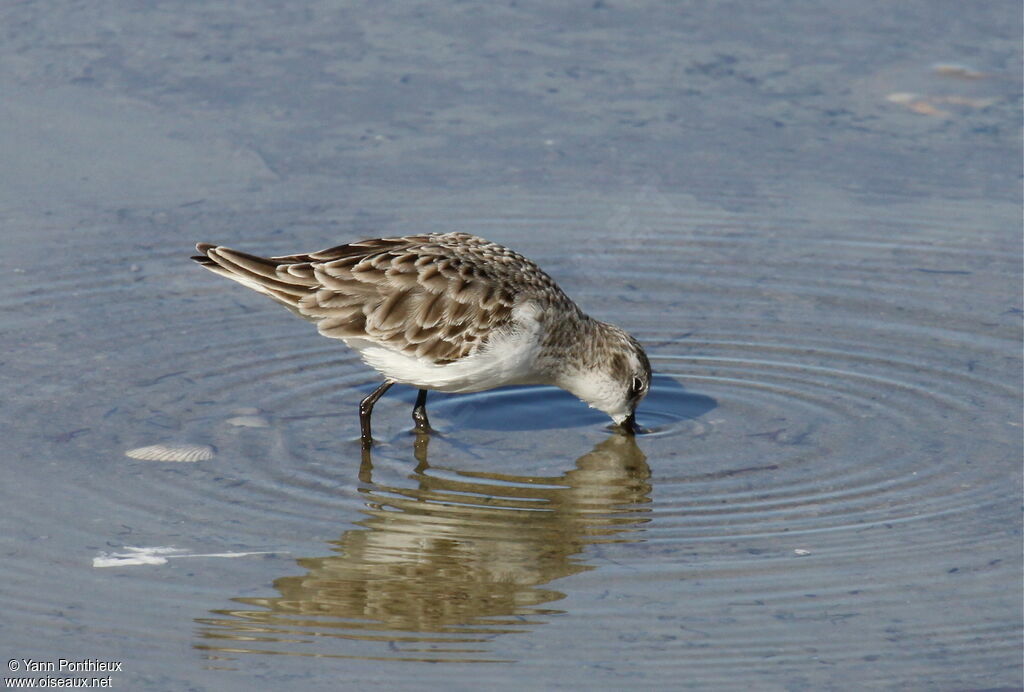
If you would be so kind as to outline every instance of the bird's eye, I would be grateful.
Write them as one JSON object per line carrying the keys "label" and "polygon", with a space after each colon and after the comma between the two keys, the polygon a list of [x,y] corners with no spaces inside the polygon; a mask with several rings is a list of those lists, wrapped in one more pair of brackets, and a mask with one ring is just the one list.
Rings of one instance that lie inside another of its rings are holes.
{"label": "bird's eye", "polygon": [[631,385],[631,392],[634,396],[642,392],[644,387],[644,384],[642,379],[638,377],[633,377]]}

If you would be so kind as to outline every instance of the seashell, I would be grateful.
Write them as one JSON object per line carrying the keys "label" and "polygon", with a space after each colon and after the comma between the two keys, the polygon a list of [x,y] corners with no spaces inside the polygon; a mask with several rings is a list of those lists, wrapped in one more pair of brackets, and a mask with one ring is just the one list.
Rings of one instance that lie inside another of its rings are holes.
{"label": "seashell", "polygon": [[195,462],[207,460],[213,458],[215,452],[214,448],[208,445],[190,444],[169,444],[158,444],[136,448],[126,451],[125,455],[134,459],[168,462]]}

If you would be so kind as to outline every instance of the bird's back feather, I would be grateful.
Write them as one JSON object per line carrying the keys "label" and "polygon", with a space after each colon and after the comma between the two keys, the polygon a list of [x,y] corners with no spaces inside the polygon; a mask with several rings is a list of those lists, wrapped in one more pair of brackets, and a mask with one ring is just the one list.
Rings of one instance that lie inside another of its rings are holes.
{"label": "bird's back feather", "polygon": [[465,233],[449,233],[366,240],[311,253],[266,258],[206,243],[198,243],[196,261],[208,269],[265,294],[314,323],[322,335],[334,338],[368,341],[392,351],[442,364],[451,363],[474,353],[493,336],[513,328],[514,307],[530,300],[542,307],[554,303],[579,311],[550,278],[532,262],[504,247]]}

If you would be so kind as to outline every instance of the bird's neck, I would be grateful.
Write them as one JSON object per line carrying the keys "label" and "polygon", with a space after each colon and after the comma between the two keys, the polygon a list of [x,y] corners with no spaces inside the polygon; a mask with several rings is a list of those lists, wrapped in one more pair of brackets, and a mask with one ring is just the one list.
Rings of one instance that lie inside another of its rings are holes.
{"label": "bird's neck", "polygon": [[616,338],[616,329],[610,325],[581,313],[568,319],[562,319],[547,325],[542,343],[546,363],[550,368],[552,376],[557,378],[566,367],[579,371],[586,371],[600,369],[604,366],[611,345]]}

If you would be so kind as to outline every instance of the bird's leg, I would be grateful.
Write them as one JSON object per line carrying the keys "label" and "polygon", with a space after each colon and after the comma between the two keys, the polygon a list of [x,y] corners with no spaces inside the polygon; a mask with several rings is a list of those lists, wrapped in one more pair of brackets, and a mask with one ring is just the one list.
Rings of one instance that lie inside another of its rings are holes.
{"label": "bird's leg", "polygon": [[412,414],[415,425],[414,430],[417,433],[426,433],[431,431],[427,415],[426,406],[427,390],[420,388]]}
{"label": "bird's leg", "polygon": [[371,416],[374,405],[378,400],[395,382],[386,379],[382,384],[369,395],[360,402],[359,412],[361,431],[361,438],[364,446],[372,445],[371,422]]}

